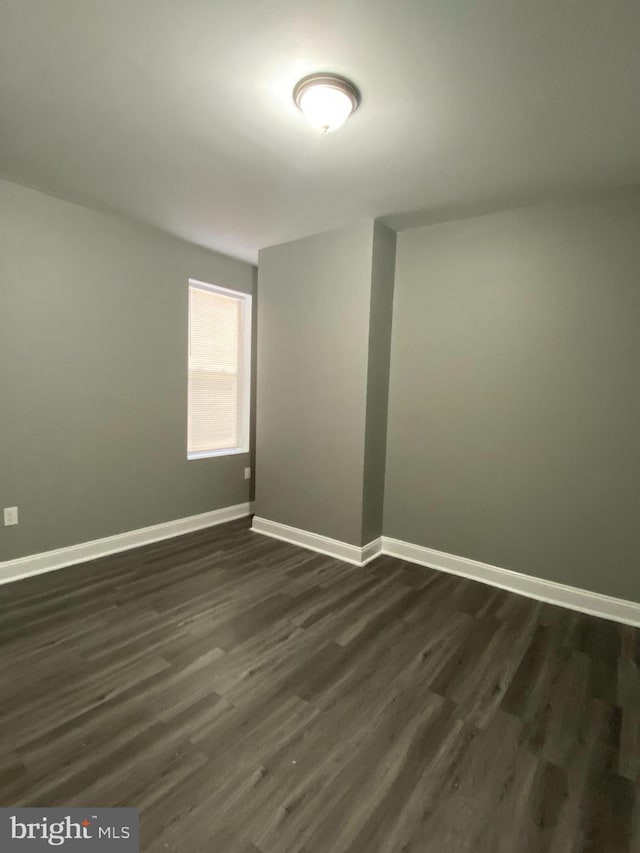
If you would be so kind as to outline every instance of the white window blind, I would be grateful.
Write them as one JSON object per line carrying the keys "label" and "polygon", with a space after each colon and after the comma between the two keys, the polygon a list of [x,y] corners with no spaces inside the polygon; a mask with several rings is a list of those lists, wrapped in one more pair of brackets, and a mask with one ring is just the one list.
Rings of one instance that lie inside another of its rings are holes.
{"label": "white window blind", "polygon": [[248,451],[249,437],[251,305],[251,296],[195,281],[189,281],[188,429],[188,458]]}

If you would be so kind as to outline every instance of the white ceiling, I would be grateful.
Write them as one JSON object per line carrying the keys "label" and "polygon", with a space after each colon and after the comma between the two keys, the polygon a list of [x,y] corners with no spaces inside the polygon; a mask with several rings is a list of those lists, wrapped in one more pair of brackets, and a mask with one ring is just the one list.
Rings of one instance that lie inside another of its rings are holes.
{"label": "white ceiling", "polygon": [[[271,0],[0,0],[0,175],[98,209],[118,211],[204,245],[255,262],[259,248],[371,216],[397,214],[388,220],[398,227],[449,216],[460,210],[515,204],[552,193],[640,182],[640,2],[629,0]],[[363,105],[341,130],[323,137],[310,130],[290,99],[293,86],[302,75],[325,69],[349,75],[363,91]]]}

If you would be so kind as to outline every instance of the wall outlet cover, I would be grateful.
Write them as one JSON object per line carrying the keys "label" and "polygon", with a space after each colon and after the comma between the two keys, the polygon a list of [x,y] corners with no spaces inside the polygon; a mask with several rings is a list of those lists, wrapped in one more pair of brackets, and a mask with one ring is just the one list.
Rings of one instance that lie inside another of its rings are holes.
{"label": "wall outlet cover", "polygon": [[4,526],[12,526],[18,524],[18,507],[8,507],[4,509]]}

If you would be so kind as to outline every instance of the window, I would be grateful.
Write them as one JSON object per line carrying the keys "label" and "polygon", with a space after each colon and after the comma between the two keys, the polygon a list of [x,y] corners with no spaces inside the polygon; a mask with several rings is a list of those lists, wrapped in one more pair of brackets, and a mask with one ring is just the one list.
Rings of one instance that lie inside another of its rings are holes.
{"label": "window", "polygon": [[191,459],[227,454],[247,452],[249,447],[250,372],[251,352],[251,296],[246,294],[191,280],[189,286],[188,424],[187,457]]}

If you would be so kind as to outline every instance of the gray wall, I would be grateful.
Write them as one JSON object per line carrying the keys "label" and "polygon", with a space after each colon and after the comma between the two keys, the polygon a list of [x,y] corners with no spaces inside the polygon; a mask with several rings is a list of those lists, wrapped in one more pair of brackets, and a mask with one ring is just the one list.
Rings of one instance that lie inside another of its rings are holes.
{"label": "gray wall", "polygon": [[640,191],[609,192],[586,200],[551,204],[410,231],[399,234],[392,348],[384,534],[518,571],[625,598],[640,600],[640,538],[637,533],[640,516]]}
{"label": "gray wall", "polygon": [[385,474],[390,353],[396,245],[396,233],[379,222],[375,222],[372,259],[368,366],[364,472],[363,481],[363,518],[362,543],[366,544],[382,535]]}
{"label": "gray wall", "polygon": [[192,277],[251,293],[256,269],[117,217],[102,215],[7,182],[0,184],[0,507],[19,505],[20,526],[0,529],[0,561],[248,501],[251,485],[242,477],[250,455],[186,461],[187,280]]}
{"label": "gray wall", "polygon": [[256,515],[356,545],[361,545],[369,334],[373,233],[373,221],[367,220],[356,225],[262,250],[259,257],[257,443]]}

